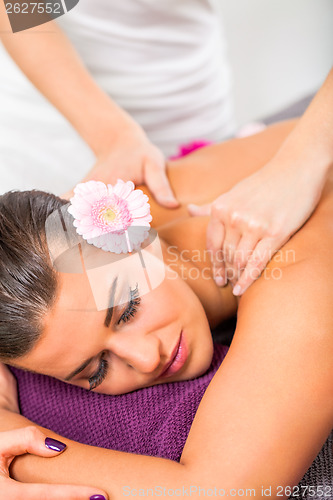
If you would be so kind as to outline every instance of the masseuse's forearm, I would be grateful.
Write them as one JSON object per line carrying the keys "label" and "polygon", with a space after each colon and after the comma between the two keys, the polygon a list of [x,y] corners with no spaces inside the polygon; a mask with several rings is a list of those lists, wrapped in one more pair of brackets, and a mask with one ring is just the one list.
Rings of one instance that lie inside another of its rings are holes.
{"label": "masseuse's forearm", "polygon": [[312,178],[317,174],[324,177],[333,161],[333,68],[332,68],[325,81],[306,111],[282,146],[278,154],[279,157],[284,160],[286,164],[294,165],[299,165],[305,172],[307,168],[311,174]]}
{"label": "masseuse's forearm", "polygon": [[3,2],[0,2],[0,25],[1,41],[11,57],[33,84],[71,123],[97,156],[101,153],[106,144],[111,145],[118,131],[121,123],[125,126],[129,116],[122,110],[100,89],[84,66],[70,41],[55,22],[50,22],[46,24],[20,33],[12,33]]}

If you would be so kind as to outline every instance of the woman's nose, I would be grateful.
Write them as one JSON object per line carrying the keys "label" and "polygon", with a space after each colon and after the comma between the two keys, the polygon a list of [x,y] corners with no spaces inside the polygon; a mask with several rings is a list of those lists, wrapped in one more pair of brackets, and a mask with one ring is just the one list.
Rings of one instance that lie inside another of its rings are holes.
{"label": "woman's nose", "polygon": [[141,373],[152,373],[158,368],[161,363],[161,344],[159,338],[150,333],[150,334],[145,333],[141,335],[137,332],[133,334],[127,334],[124,332],[120,332],[111,338],[109,347],[110,351],[132,368]]}

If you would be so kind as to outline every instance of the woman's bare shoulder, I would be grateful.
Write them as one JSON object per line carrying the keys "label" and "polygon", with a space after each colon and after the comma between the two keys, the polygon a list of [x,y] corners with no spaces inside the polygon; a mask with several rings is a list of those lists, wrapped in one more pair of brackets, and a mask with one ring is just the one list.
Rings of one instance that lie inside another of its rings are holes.
{"label": "woman's bare shoulder", "polygon": [[[211,468],[212,477],[219,472],[219,464],[227,465],[230,477],[234,476],[235,467],[241,483],[249,487],[260,484],[275,489],[279,486],[291,486],[299,481],[319,451],[331,429],[333,416],[332,384],[333,380],[333,319],[332,312],[333,290],[331,285],[333,274],[330,263],[333,247],[333,206],[331,187],[327,185],[320,204],[311,219],[284,247],[281,255],[273,258],[264,274],[249,288],[240,300],[236,332],[228,354],[207,390],[197,413],[184,454],[184,461],[192,453],[199,450],[203,443],[199,436],[205,434],[205,448],[209,449],[210,464],[218,464]],[[218,442],[224,443],[218,447],[214,445]]]}

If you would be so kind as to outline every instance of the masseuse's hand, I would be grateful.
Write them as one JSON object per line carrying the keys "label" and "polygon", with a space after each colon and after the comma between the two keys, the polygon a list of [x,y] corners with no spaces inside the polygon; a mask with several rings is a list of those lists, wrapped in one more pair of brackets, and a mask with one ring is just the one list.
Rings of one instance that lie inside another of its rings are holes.
{"label": "masseuse's hand", "polygon": [[[0,500],[19,500],[23,499],[28,500],[88,500],[91,498],[94,500],[102,500],[106,498],[104,493],[93,488],[87,487],[64,485],[30,484],[19,483],[11,479],[9,473],[9,469],[10,465],[16,456],[22,455],[28,453],[47,458],[52,458],[57,456],[66,449],[66,445],[60,442],[46,436],[37,427],[31,426],[4,432],[0,432]],[[9,411],[19,414],[16,380],[9,370],[4,364],[0,363],[0,410]]]}
{"label": "masseuse's hand", "polygon": [[179,203],[174,196],[167,177],[165,159],[161,151],[150,142],[143,130],[136,122],[129,117],[125,117],[120,125],[116,137],[110,137],[110,142],[106,141],[104,146],[100,150],[97,155],[97,162],[89,173],[84,179],[83,182],[90,180],[99,180],[107,183],[114,184],[120,178],[125,181],[131,180],[137,185],[145,183],[159,204],[172,208],[177,207]]}
{"label": "masseuse's hand", "polygon": [[231,190],[220,196],[211,204],[201,206],[189,205],[190,215],[211,215],[207,230],[207,246],[211,253],[215,280],[219,286],[225,285],[229,279],[233,287],[233,293],[240,296],[258,277],[275,252],[294,234],[310,215],[319,199],[325,178],[314,173],[312,169],[307,169],[300,163],[291,164],[277,156],[259,171],[235,185]]}
{"label": "masseuse's hand", "polygon": [[[115,183],[117,179],[131,180],[137,184],[145,183],[159,203],[168,207],[178,206],[171,189],[165,171],[165,162],[162,154],[147,138],[141,127],[104,92],[91,75],[68,38],[56,22],[49,22],[47,32],[42,25],[32,28],[28,32],[34,34],[23,39],[12,34],[4,3],[0,1],[0,33],[6,34],[1,40],[11,57],[31,82],[60,113],[70,122],[97,157],[97,161],[86,180],[96,179],[108,183]],[[46,72],[39,71],[45,64],[50,69]],[[52,60],[52,70],[48,65]],[[71,197],[70,192],[63,197]]]}

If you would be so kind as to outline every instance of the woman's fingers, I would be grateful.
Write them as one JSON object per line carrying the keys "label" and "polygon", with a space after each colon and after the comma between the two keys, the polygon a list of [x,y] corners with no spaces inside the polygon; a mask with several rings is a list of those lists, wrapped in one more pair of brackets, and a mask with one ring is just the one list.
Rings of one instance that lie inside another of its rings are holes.
{"label": "woman's fingers", "polygon": [[0,363],[0,408],[9,410],[15,413],[19,413],[19,409],[16,379],[5,364]]}
{"label": "woman's fingers", "polygon": [[106,497],[103,491],[99,491],[94,488],[82,486],[36,484],[29,484],[19,483],[13,480],[9,476],[9,466],[15,457],[21,455],[28,453],[48,458],[54,457],[58,455],[66,449],[66,445],[59,441],[45,436],[40,430],[33,426],[13,430],[0,433],[0,500],[20,500],[23,498],[26,500],[91,500],[105,500]]}
{"label": "woman's fingers", "polygon": [[225,265],[224,262],[223,249],[222,251],[225,234],[224,224],[216,217],[211,217],[207,227],[207,247],[210,253],[213,269],[213,274],[215,282],[219,286],[224,286],[226,283]]}
{"label": "woman's fingers", "polygon": [[171,208],[175,208],[179,206],[179,203],[175,197],[170,185],[166,172],[164,160],[162,156],[154,161],[150,159],[145,161],[144,172],[144,182],[150,190],[153,195],[158,203],[164,206]]}
{"label": "woman's fingers", "polygon": [[258,278],[265,267],[275,252],[282,245],[277,245],[275,240],[271,238],[264,238],[259,241],[248,260],[246,266],[239,279],[235,285],[233,289],[233,294],[237,296],[242,295],[251,284]]}
{"label": "woman's fingers", "polygon": [[45,457],[53,457],[65,450],[66,446],[65,444],[47,437],[37,428],[33,426],[26,427],[9,431],[0,433],[0,465],[4,467],[16,456],[28,453]]}
{"label": "woman's fingers", "polygon": [[2,481],[0,479],[0,500],[52,500],[106,500],[106,494],[102,491],[94,488],[68,485],[29,484],[19,483],[9,479]]}

